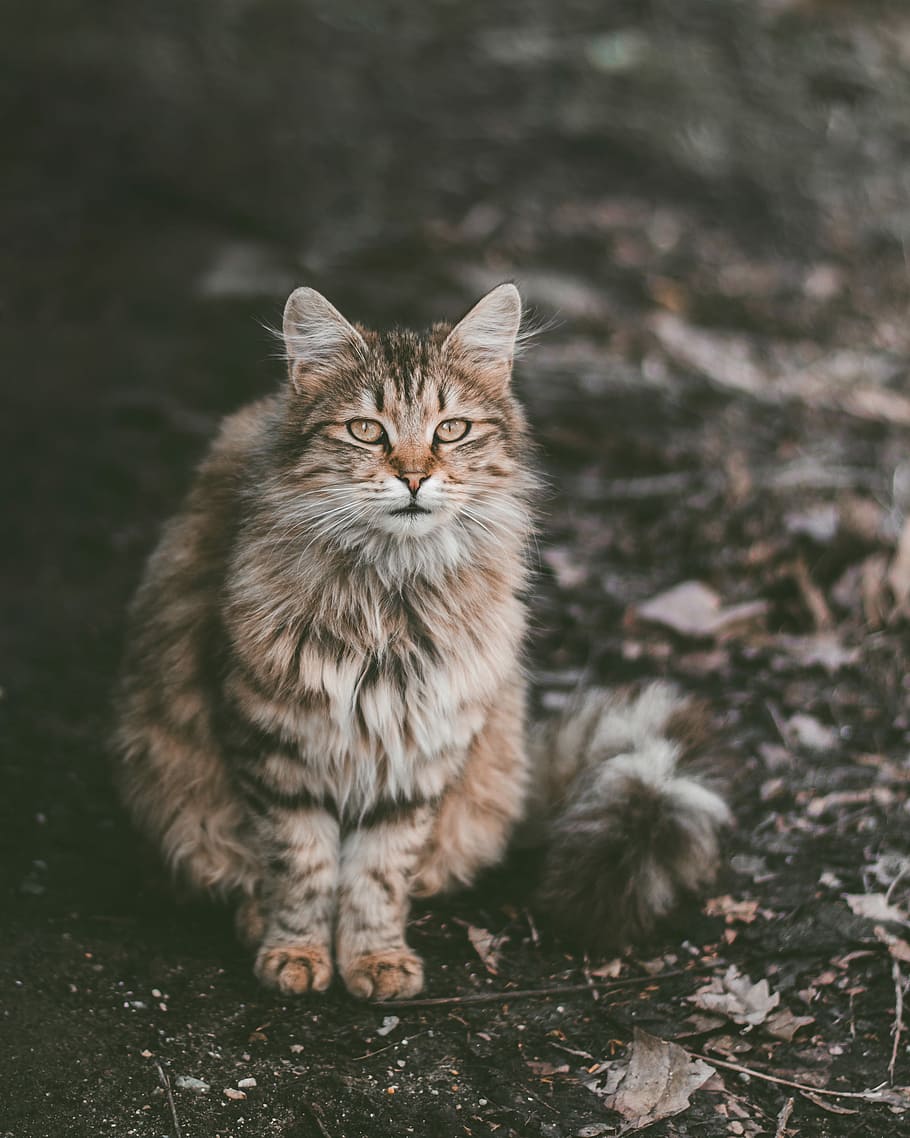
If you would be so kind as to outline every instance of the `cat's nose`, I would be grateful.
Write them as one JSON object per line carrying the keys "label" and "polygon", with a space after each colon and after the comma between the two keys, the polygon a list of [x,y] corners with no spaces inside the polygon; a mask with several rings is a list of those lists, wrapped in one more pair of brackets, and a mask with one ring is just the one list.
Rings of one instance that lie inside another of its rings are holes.
{"label": "cat's nose", "polygon": [[399,474],[398,478],[405,483],[408,487],[412,496],[416,496],[419,489],[423,482],[427,480],[428,475],[423,472],[406,471]]}

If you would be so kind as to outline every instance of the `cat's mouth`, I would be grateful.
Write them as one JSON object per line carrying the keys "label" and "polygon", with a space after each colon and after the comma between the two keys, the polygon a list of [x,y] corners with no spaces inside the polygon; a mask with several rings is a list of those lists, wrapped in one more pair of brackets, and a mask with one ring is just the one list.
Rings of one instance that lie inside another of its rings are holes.
{"label": "cat's mouth", "polygon": [[429,515],[432,511],[414,502],[412,502],[402,508],[394,510],[390,512],[392,516],[406,516]]}

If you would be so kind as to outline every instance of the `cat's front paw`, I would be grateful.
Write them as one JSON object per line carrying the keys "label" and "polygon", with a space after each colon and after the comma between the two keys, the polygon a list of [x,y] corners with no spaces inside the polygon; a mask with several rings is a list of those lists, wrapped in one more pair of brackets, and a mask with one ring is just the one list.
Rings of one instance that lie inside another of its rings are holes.
{"label": "cat's front paw", "polygon": [[342,978],[349,992],[359,998],[379,1000],[410,998],[420,992],[423,986],[423,964],[420,957],[407,948],[401,948],[357,956],[340,966]]}
{"label": "cat's front paw", "polygon": [[324,945],[302,945],[263,946],[258,952],[253,971],[262,984],[287,995],[304,994],[311,991],[320,992],[325,991],[331,983],[333,969],[330,953]]}

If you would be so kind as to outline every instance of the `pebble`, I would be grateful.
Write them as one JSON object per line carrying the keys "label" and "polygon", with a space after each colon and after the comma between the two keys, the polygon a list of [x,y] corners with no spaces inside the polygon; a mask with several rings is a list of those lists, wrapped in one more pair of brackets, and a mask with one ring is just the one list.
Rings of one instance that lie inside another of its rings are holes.
{"label": "pebble", "polygon": [[231,1088],[224,1088],[223,1093],[225,1097],[232,1101],[246,1100],[247,1096],[242,1090]]}
{"label": "pebble", "polygon": [[208,1093],[210,1089],[210,1085],[200,1079],[186,1075],[178,1075],[174,1081],[175,1086],[180,1089],[193,1091],[201,1094]]}
{"label": "pebble", "polygon": [[257,1080],[252,1077],[246,1077],[246,1078],[239,1080],[237,1084],[238,1088],[245,1089],[253,1088],[257,1086]]}

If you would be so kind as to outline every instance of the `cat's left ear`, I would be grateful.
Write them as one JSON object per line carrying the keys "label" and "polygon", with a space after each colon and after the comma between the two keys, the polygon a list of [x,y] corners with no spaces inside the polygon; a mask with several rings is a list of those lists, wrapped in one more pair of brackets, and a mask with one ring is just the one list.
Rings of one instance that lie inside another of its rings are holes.
{"label": "cat's left ear", "polygon": [[453,329],[444,343],[443,350],[461,360],[504,386],[509,381],[521,319],[521,300],[517,288],[512,283],[504,283],[489,291]]}
{"label": "cat's left ear", "polygon": [[283,321],[283,334],[292,386],[300,394],[313,394],[333,371],[352,352],[366,354],[366,346],[360,334],[328,300],[313,288],[301,287],[291,293],[284,310]]}

